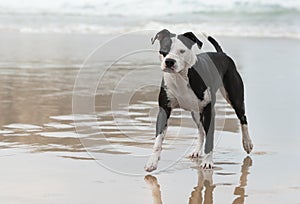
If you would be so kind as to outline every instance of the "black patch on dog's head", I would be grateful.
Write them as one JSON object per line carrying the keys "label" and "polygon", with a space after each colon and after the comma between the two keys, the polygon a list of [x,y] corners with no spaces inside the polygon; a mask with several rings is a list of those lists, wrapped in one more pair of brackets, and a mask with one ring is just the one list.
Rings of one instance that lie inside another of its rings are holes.
{"label": "black patch on dog's head", "polygon": [[186,32],[186,33],[179,35],[178,34],[178,38],[187,48],[191,49],[194,44],[196,43],[199,49],[201,49],[203,44],[192,32]]}
{"label": "black patch on dog's head", "polygon": [[153,45],[156,39],[159,40],[160,46],[160,48],[159,53],[165,57],[170,51],[172,42],[171,37],[173,37],[177,36],[166,29],[163,29],[163,30],[157,33],[154,38],[151,38],[151,41]]}

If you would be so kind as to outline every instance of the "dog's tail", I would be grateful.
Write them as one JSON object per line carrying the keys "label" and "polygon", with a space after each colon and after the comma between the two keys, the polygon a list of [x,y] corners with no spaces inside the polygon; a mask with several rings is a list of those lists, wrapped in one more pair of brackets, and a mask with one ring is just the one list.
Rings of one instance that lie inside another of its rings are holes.
{"label": "dog's tail", "polygon": [[213,37],[209,36],[207,38],[210,43],[212,43],[215,48],[217,52],[223,52],[223,51],[221,47],[218,43]]}

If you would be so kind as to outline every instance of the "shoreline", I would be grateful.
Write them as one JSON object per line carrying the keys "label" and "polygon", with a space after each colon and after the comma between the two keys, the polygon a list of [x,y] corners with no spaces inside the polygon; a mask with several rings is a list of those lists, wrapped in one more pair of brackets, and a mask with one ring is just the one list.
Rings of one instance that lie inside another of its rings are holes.
{"label": "shoreline", "polygon": [[[7,49],[0,49],[0,56],[2,60],[0,64],[0,68],[63,68],[75,68],[80,69],[82,66],[86,58],[97,48],[97,52],[102,48],[98,46],[104,45],[104,47],[110,46],[111,53],[112,52],[121,48],[113,42],[120,43],[120,39],[124,45],[123,47],[132,47],[132,49],[139,49],[152,50],[155,52],[158,48],[158,44],[151,45],[150,39],[155,33],[154,31],[149,33],[144,33],[140,35],[124,35],[115,35],[113,36],[93,34],[48,34],[0,33],[1,45]],[[250,42],[256,44],[258,40],[264,46],[274,46],[277,42],[279,47],[283,47],[287,44],[294,44],[292,48],[297,47],[300,43],[300,39],[279,37],[238,37],[213,35],[219,42],[226,52],[233,56],[235,60],[239,60],[238,49],[243,50],[242,46],[251,46]],[[148,55],[140,55],[135,59],[139,59],[141,63],[160,63],[157,60],[156,53],[148,53]],[[212,46],[203,35],[197,35],[200,40],[204,43],[202,51],[215,51]],[[101,55],[99,55],[97,60],[95,57],[90,63],[101,63]],[[140,46],[131,45],[132,41]],[[114,60],[117,58],[108,58],[107,60]],[[120,55],[116,55],[118,58]],[[149,54],[151,55],[149,59]]]}
{"label": "shoreline", "polygon": [[[245,84],[246,94],[246,107],[250,133],[254,143],[254,150],[249,159],[242,149],[241,135],[238,120],[228,105],[220,100],[217,105],[219,121],[225,122],[225,129],[220,125],[215,137],[215,169],[207,174],[198,169],[198,161],[191,161],[182,156],[192,146],[197,134],[189,113],[174,110],[165,142],[159,170],[180,158],[178,163],[165,171],[155,173],[145,181],[146,173],[143,168],[153,144],[157,107],[157,96],[161,73],[157,53],[132,55],[116,63],[103,77],[102,83],[97,84],[95,112],[76,116],[76,122],[72,113],[72,102],[74,82],[79,70],[75,65],[83,61],[88,54],[100,43],[107,38],[96,35],[30,35],[8,36],[0,34],[3,44],[0,54],[2,61],[26,66],[17,68],[13,66],[0,68],[0,111],[2,115],[0,122],[1,171],[0,176],[3,186],[0,195],[1,202],[36,203],[82,203],[87,202],[120,203],[153,203],[153,192],[160,192],[162,201],[166,203],[186,203],[194,199],[198,201],[208,196],[216,203],[244,203],[292,203],[296,201],[300,191],[297,160],[299,156],[297,149],[300,143],[298,125],[298,117],[300,110],[295,104],[300,103],[299,85],[300,63],[298,59],[300,41],[287,39],[235,38],[217,37],[222,47],[235,61]],[[96,53],[91,64],[96,66],[87,67],[83,76],[87,82],[107,67],[97,64],[103,53]],[[130,98],[130,105],[117,106],[113,116],[111,106],[111,94],[121,93]],[[86,151],[88,149],[99,162],[123,172],[140,173],[140,177],[125,176],[109,171],[98,164]],[[140,36],[134,43],[156,49],[150,44],[150,36]],[[75,125],[91,128],[80,132],[76,132]],[[64,65],[56,68],[38,67],[47,63],[51,65]],[[212,49],[209,43],[205,43],[204,51]],[[281,163],[294,164],[293,168],[287,168]],[[98,120],[92,120],[95,114]],[[148,85],[143,88],[143,81]]]}

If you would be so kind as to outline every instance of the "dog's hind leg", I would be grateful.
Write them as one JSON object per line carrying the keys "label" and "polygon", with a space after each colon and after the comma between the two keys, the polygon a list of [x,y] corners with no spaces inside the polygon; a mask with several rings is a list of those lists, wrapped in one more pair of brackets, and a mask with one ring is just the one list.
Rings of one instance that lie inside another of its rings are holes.
{"label": "dog's hind leg", "polygon": [[189,155],[190,158],[196,158],[201,156],[202,152],[202,151],[204,140],[205,133],[203,127],[201,120],[201,113],[197,112],[191,112],[192,117],[198,128],[198,138],[197,143],[195,148]]}
{"label": "dog's hind leg", "polygon": [[253,149],[253,145],[250,137],[248,131],[248,125],[247,118],[245,114],[244,93],[244,88],[242,80],[238,72],[237,72],[235,67],[232,67],[234,68],[228,70],[226,74],[225,73],[223,83],[226,91],[228,100],[229,100],[231,105],[234,109],[237,116],[240,121],[241,125],[242,133],[242,142],[244,150],[249,154],[252,150]]}
{"label": "dog's hind leg", "polygon": [[153,147],[153,151],[148,160],[144,168],[146,171],[150,172],[157,169],[158,161],[159,161],[162,149],[162,144],[166,133],[168,122],[171,112],[171,107],[169,107],[169,103],[168,100],[167,95],[162,82],[162,84],[159,96],[159,112],[157,117],[156,128],[156,135],[155,142]]}
{"label": "dog's hind leg", "polygon": [[227,103],[231,105],[231,103],[228,97],[228,95],[224,87],[225,86],[220,87],[220,90],[219,88],[220,92],[227,102]]}

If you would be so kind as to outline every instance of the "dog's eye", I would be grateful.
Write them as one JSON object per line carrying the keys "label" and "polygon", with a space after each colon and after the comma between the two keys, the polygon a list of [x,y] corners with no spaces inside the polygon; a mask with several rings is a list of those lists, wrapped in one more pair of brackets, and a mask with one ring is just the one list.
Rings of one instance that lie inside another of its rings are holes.
{"label": "dog's eye", "polygon": [[185,53],[186,50],[182,49],[178,51],[182,54]]}

